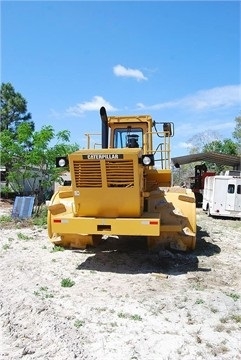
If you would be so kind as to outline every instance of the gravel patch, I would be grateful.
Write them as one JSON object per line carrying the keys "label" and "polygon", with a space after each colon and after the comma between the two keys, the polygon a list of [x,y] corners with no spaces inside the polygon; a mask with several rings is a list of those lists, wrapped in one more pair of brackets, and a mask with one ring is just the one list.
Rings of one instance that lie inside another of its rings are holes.
{"label": "gravel patch", "polygon": [[[3,360],[36,360],[70,360],[74,359],[87,360],[156,360],[241,359],[241,221],[209,218],[201,209],[197,209],[198,240],[196,250],[190,253],[163,251],[149,252],[143,239],[124,239],[108,238],[96,249],[53,251],[53,246],[48,239],[47,230],[39,227],[27,228],[3,228],[1,232],[0,255],[0,293],[1,347]],[[2,207],[0,214],[10,214],[11,207]]]}

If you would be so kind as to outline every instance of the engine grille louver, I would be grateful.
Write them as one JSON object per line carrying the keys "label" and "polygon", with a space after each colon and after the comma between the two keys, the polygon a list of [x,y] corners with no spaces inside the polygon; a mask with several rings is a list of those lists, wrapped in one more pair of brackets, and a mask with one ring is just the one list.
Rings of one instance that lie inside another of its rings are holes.
{"label": "engine grille louver", "polygon": [[[107,187],[130,187],[134,186],[134,179],[133,160],[113,160],[109,161],[103,160],[89,160],[87,161],[73,161],[75,179],[75,183],[77,188],[90,187],[101,188],[103,179],[106,179]],[[105,174],[102,174],[101,170],[101,161],[105,161],[105,165],[102,169],[105,169]]]}
{"label": "engine grille louver", "polygon": [[101,170],[100,161],[74,161],[73,166],[74,164],[74,170],[76,187],[78,188],[85,187],[100,187],[102,186],[101,175]]}
{"label": "engine grille louver", "polygon": [[110,161],[106,162],[106,168],[107,186],[110,187],[129,187],[134,186],[134,185],[133,162],[129,160],[123,161]]}

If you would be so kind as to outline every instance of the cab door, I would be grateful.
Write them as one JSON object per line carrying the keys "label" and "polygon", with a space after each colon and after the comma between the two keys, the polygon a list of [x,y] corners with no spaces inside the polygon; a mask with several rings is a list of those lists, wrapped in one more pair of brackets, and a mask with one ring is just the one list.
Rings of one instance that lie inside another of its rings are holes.
{"label": "cab door", "polygon": [[236,185],[236,192],[235,197],[234,210],[238,212],[241,212],[241,180],[239,180],[241,179],[237,180]]}

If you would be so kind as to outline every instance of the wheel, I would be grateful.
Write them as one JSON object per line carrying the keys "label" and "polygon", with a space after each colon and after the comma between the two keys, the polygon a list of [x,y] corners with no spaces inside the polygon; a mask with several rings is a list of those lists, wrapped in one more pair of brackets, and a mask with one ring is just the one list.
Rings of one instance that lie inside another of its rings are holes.
{"label": "wheel", "polygon": [[212,217],[211,216],[209,205],[207,207],[207,213],[208,217]]}

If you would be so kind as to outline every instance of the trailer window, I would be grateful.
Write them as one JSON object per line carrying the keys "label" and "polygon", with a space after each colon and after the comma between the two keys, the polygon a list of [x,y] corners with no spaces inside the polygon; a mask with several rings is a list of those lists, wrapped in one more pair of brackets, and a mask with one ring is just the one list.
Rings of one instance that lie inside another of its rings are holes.
{"label": "trailer window", "polygon": [[235,191],[235,185],[233,184],[229,184],[228,187],[228,192],[229,194],[233,194]]}
{"label": "trailer window", "polygon": [[238,185],[237,188],[237,194],[241,194],[241,185]]}

